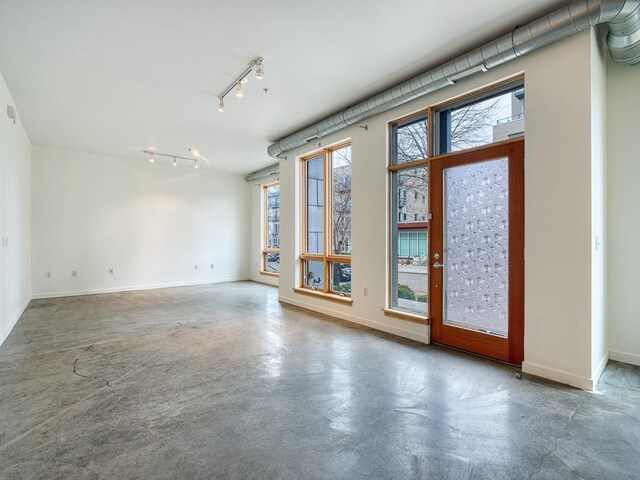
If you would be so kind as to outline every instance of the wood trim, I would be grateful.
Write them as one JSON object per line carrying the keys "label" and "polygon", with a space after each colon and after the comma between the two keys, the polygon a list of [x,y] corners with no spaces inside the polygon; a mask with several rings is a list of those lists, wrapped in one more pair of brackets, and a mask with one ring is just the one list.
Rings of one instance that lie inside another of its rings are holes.
{"label": "wood trim", "polygon": [[399,164],[390,165],[387,169],[391,172],[396,172],[401,170],[414,168],[428,165],[429,159],[421,159]]}
{"label": "wood trim", "polygon": [[260,274],[263,275],[271,276],[275,277],[279,277],[279,273],[278,272],[260,271]]}
{"label": "wood trim", "polygon": [[324,255],[320,254],[301,254],[300,257],[301,260],[310,261],[323,262],[326,260],[325,259]]}
{"label": "wood trim", "polygon": [[522,136],[524,137],[519,137],[505,140],[480,146],[458,151],[441,154],[429,159],[429,162],[432,162],[436,160],[446,159],[452,157],[458,156],[464,154],[475,153],[494,148],[503,146],[507,146],[511,144],[518,143],[524,143],[526,137]]}
{"label": "wood trim", "polygon": [[261,244],[262,242],[261,268],[260,273],[262,274],[274,276],[279,276],[279,273],[266,271],[266,254],[270,253],[279,255],[281,249],[277,248],[268,248],[268,229],[269,225],[268,220],[268,188],[279,185],[280,181],[275,181],[261,186],[262,190],[262,235]]}
{"label": "wood trim", "polygon": [[429,222],[425,221],[426,222],[418,222],[398,224],[398,230],[407,230],[412,229],[410,230],[417,229],[428,230],[429,228]]}
{"label": "wood trim", "polygon": [[338,263],[351,264],[351,256],[330,255],[326,255],[325,258],[328,262],[334,263]]}
{"label": "wood trim", "polygon": [[426,325],[430,325],[430,320],[428,316],[423,316],[402,311],[397,310],[390,308],[383,308],[382,310],[386,316],[393,317],[417,323]]}
{"label": "wood trim", "polygon": [[314,290],[304,287],[300,287],[298,288],[293,288],[293,292],[297,293],[311,296],[348,305],[352,305],[353,299],[349,296],[341,296],[336,294]]}

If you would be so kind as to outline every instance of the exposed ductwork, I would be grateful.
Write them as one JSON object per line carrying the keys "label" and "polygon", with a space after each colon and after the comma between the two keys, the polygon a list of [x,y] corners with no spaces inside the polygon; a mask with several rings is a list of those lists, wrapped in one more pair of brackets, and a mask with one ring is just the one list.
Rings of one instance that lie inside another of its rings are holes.
{"label": "exposed ductwork", "polygon": [[266,167],[260,170],[254,172],[246,176],[245,177],[246,182],[252,182],[261,179],[276,175],[279,173],[279,164],[277,163]]}
{"label": "exposed ductwork", "polygon": [[[268,147],[268,154],[276,159],[283,153],[304,145],[308,139],[321,138],[368,118],[414,100],[452,84],[463,78],[498,66],[550,44],[606,22],[609,28],[607,43],[612,57],[615,62],[634,64],[640,62],[640,0],[577,0],[554,12],[517,29],[512,32],[428,71],[282,139]],[[254,176],[257,172],[246,177],[248,182]]]}

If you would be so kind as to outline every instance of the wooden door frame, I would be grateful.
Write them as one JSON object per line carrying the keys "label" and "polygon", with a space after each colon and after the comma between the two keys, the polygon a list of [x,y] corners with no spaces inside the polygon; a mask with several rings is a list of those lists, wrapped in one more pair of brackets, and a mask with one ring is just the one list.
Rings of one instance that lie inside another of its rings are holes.
{"label": "wooden door frame", "polygon": [[[524,139],[467,152],[455,153],[432,159],[430,163],[430,199],[433,218],[431,226],[430,247],[430,280],[429,291],[432,341],[511,363],[520,365],[524,358],[524,171]],[[508,339],[443,324],[443,269],[433,269],[433,252],[439,252],[442,256],[439,262],[447,264],[447,259],[443,252],[444,215],[443,206],[443,172],[445,168],[455,167],[505,157],[509,158],[509,244]]]}

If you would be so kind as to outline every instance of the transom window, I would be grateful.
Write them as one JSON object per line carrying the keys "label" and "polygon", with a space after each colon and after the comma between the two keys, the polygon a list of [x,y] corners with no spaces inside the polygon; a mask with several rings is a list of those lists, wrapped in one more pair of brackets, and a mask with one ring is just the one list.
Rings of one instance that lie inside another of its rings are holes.
{"label": "transom window", "polygon": [[280,187],[279,183],[274,183],[263,186],[263,223],[264,227],[263,231],[262,250],[262,273],[274,275],[279,275],[280,259],[280,220],[279,216],[280,204]]}
{"label": "transom window", "polygon": [[302,196],[304,203],[302,210],[302,222],[303,228],[301,256],[301,289],[315,293],[347,298],[351,296],[351,144],[345,143],[327,149],[302,159]]}
{"label": "transom window", "polygon": [[443,108],[436,111],[438,119],[437,125],[438,135],[437,151],[441,154],[464,150],[524,136],[525,108],[525,92],[521,78],[515,82],[508,83],[490,92],[472,96],[450,104]]}

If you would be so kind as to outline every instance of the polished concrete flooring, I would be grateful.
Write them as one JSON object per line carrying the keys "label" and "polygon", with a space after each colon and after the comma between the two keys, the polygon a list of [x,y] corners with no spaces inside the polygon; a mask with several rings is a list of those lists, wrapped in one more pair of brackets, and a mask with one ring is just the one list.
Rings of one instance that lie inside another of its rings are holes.
{"label": "polished concrete flooring", "polygon": [[245,479],[403,479],[640,479],[640,369],[611,362],[600,382],[598,395],[527,377],[518,380],[515,368],[435,346],[422,345],[278,303],[276,288],[244,282],[227,284],[33,301],[0,351],[0,479],[203,479],[222,478]]}

